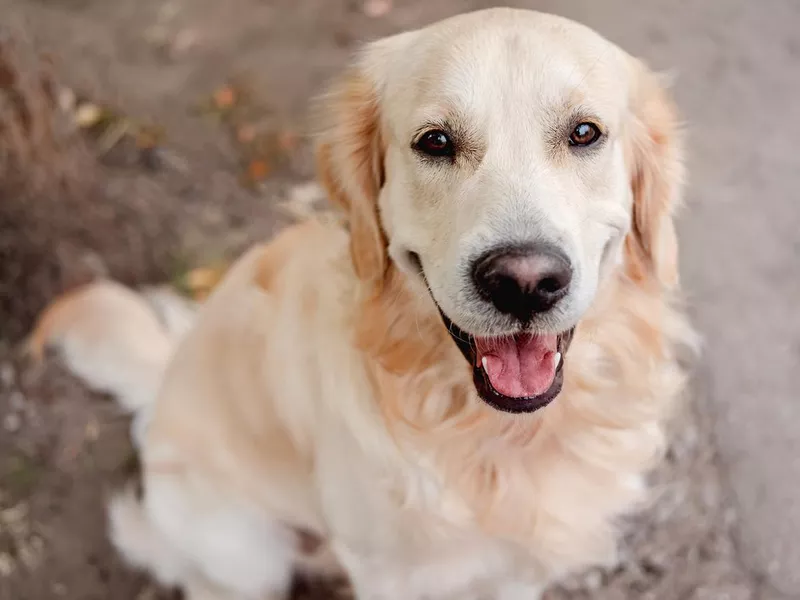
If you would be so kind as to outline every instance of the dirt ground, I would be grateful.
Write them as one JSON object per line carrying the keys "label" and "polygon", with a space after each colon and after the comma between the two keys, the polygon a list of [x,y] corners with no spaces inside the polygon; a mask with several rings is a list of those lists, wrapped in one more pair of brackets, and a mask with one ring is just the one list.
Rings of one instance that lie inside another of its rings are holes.
{"label": "dirt ground", "polygon": [[[212,264],[234,255],[251,242],[269,237],[284,220],[278,202],[303,191],[313,175],[307,136],[307,102],[342,65],[358,42],[490,3],[452,0],[395,1],[395,5],[357,0],[268,0],[119,0],[0,0],[0,98],[5,93],[7,104],[0,103],[0,137],[9,135],[8,119],[22,120],[7,99],[47,97],[36,75],[43,69],[77,96],[74,101],[56,88],[51,102],[41,101],[33,120],[71,121],[83,106],[106,107],[129,126],[117,144],[91,127],[34,133],[32,141],[0,141],[0,317],[0,599],[153,600],[174,597],[122,564],[105,538],[103,505],[106,494],[122,480],[130,460],[126,422],[107,399],[87,392],[54,363],[32,365],[19,355],[19,344],[34,315],[53,294],[91,277],[107,274],[129,283],[176,281],[190,266]],[[760,581],[741,566],[729,531],[737,515],[728,507],[704,412],[703,389],[694,385],[692,408],[676,423],[674,443],[665,465],[654,474],[655,500],[642,516],[620,525],[626,533],[619,567],[582,574],[547,593],[549,599],[746,600],[759,598]],[[2,67],[8,59],[19,71],[10,79]],[[37,57],[41,51],[50,54],[42,67]]]}

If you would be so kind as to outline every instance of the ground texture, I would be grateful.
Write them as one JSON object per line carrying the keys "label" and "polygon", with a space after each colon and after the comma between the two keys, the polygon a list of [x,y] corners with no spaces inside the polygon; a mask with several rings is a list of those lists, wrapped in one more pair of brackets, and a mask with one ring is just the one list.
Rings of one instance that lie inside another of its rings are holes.
{"label": "ground texture", "polygon": [[[269,237],[285,221],[278,202],[314,192],[305,184],[313,175],[306,133],[308,103],[362,41],[491,4],[479,1],[243,0],[0,0],[0,213],[0,599],[163,600],[173,596],[122,565],[105,539],[103,501],[124,476],[130,460],[125,421],[107,399],[89,393],[52,363],[34,367],[19,356],[18,345],[36,313],[53,294],[100,274],[131,283],[172,281],[185,286],[188,267],[222,263],[251,242]],[[798,86],[800,5],[790,0],[627,1],[535,0],[511,4],[560,13],[585,22],[661,69],[674,70],[676,95],[689,123],[690,210],[683,224],[686,283],[693,315],[709,341],[702,361],[697,365],[690,409],[675,425],[674,444],[665,465],[653,474],[655,501],[643,515],[626,524],[622,563],[616,570],[587,572],[549,592],[549,599],[784,600],[800,597],[800,438],[792,424],[800,422],[798,369],[800,328],[796,305],[800,292],[800,209],[796,199],[800,176],[796,147],[800,109],[792,93]],[[322,597],[326,591],[302,590],[300,595]]]}

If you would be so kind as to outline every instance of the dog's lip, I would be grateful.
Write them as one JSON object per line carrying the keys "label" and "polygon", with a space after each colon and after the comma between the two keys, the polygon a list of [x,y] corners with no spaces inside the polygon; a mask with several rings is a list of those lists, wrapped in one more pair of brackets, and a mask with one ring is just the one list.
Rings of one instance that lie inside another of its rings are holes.
{"label": "dog's lip", "polygon": [[439,308],[439,311],[445,326],[453,340],[468,362],[473,370],[473,382],[480,398],[495,409],[510,413],[532,413],[550,404],[559,394],[562,388],[564,379],[563,370],[566,359],[566,354],[574,332],[574,327],[558,335],[558,351],[561,356],[551,386],[543,393],[535,396],[525,397],[510,397],[500,393],[493,387],[484,369],[476,361],[476,349],[474,336],[462,330]]}

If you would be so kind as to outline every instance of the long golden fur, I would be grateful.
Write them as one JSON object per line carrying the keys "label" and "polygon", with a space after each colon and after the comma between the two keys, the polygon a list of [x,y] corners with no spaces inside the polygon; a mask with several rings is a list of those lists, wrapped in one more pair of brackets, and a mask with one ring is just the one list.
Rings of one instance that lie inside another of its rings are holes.
{"label": "long golden fur", "polygon": [[[568,356],[563,391],[547,409],[526,416],[499,412],[477,398],[469,366],[450,337],[431,298],[392,257],[380,202],[393,132],[388,130],[373,66],[357,64],[324,101],[326,119],[317,154],[319,176],[332,202],[344,213],[346,225],[313,220],[293,226],[242,258],[199,314],[197,322],[170,361],[156,401],[128,403],[148,426],[140,441],[147,494],[142,504],[125,495],[112,504],[112,536],[128,559],[199,598],[260,598],[284,594],[292,568],[343,568],[353,580],[359,598],[464,597],[530,598],[552,579],[584,565],[611,560],[615,543],[615,519],[646,498],[641,476],[658,460],[665,445],[663,425],[673,410],[685,381],[675,353],[695,340],[678,304],[677,246],[673,220],[683,174],[677,113],[656,77],[637,61],[625,56],[629,113],[620,136],[632,202],[619,262],[610,266],[577,326]],[[110,283],[100,283],[62,300],[43,317],[31,340],[35,349],[59,343],[77,372],[91,384],[124,395],[131,378],[118,378],[123,358],[141,369],[150,343],[175,343],[166,328],[160,339],[150,331],[158,320],[130,307],[143,299]],[[327,540],[325,559],[298,554],[295,533],[302,529]],[[93,346],[104,326],[113,356]],[[379,62],[389,47],[379,45],[369,59]],[[129,320],[126,332],[111,324],[117,319]],[[518,18],[499,11],[491,19]],[[133,340],[132,329],[151,337]],[[264,537],[251,540],[249,529]]]}

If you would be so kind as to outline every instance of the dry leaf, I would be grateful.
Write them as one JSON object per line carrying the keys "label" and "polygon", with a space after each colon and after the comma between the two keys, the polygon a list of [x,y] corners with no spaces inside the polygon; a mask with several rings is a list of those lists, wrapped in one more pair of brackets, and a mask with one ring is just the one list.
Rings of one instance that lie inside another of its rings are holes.
{"label": "dry leaf", "polygon": [[74,118],[79,127],[86,129],[90,128],[100,123],[106,117],[106,113],[101,106],[90,102],[79,104],[74,114]]}
{"label": "dry leaf", "polygon": [[236,102],[236,92],[231,86],[227,85],[215,91],[213,95],[213,101],[217,109],[226,110],[232,108]]}
{"label": "dry leaf", "polygon": [[200,267],[193,269],[186,274],[184,278],[184,287],[192,298],[199,301],[205,299],[223,278],[227,270],[227,265],[218,265],[207,267]]}
{"label": "dry leaf", "polygon": [[221,275],[218,268],[208,267],[198,267],[187,273],[186,279],[189,286],[195,289],[212,287],[218,282]]}
{"label": "dry leaf", "polygon": [[262,159],[254,159],[248,164],[247,171],[247,177],[252,182],[258,182],[265,179],[269,172],[269,165]]}
{"label": "dry leaf", "polygon": [[130,132],[131,124],[127,119],[120,118],[110,122],[108,126],[103,132],[98,141],[98,150],[101,155],[107,153],[113,148]]}
{"label": "dry leaf", "polygon": [[163,142],[165,135],[163,128],[154,126],[140,128],[136,136],[136,144],[139,149],[150,149],[158,147]]}

